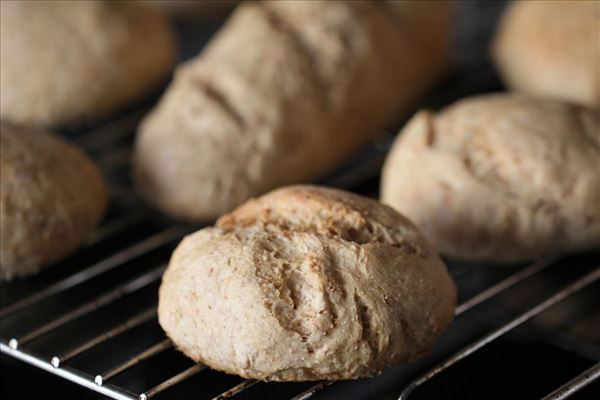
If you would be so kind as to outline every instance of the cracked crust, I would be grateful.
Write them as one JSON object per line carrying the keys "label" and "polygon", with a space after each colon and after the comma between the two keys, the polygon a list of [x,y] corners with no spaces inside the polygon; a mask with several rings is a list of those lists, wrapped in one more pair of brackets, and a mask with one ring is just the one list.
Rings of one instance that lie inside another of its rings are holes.
{"label": "cracked crust", "polygon": [[250,198],[282,185],[312,180],[339,164],[394,118],[440,76],[446,65],[447,34],[450,29],[450,2],[412,2],[282,1],[278,2],[248,2],[241,5],[200,55],[178,68],[173,82],[155,109],[143,120],[136,138],[133,167],[136,183],[149,202],[175,217],[190,220],[203,220],[216,218]]}
{"label": "cracked crust", "polygon": [[368,199],[342,191],[311,186],[292,186],[275,191],[246,203],[218,221],[215,227],[206,228],[185,238],[175,251],[160,288],[158,313],[160,324],[181,351],[193,359],[216,369],[254,379],[281,381],[333,379],[353,379],[370,376],[395,363],[415,360],[429,352],[439,335],[452,320],[456,299],[456,290],[443,262],[410,222],[390,208]]}
{"label": "cracked crust", "polygon": [[551,252],[567,252],[600,246],[600,119],[597,113],[565,103],[529,98],[521,95],[499,94],[476,97],[460,101],[437,114],[426,111],[418,113],[401,132],[386,161],[382,177],[382,201],[392,206],[415,222],[442,253],[464,260],[506,263],[532,260]]}
{"label": "cracked crust", "polygon": [[107,192],[99,171],[95,164],[76,147],[51,134],[28,130],[3,123],[0,128],[0,268],[2,280],[9,280],[13,277],[31,275],[43,267],[65,256],[76,248],[97,224],[105,210],[107,201]]}
{"label": "cracked crust", "polygon": [[595,109],[600,109],[600,2],[596,1],[515,1],[510,4],[506,13],[502,19],[494,42],[493,53],[496,64],[506,83],[514,89],[533,95],[559,99],[577,103]]}
{"label": "cracked crust", "polygon": [[166,18],[159,13],[127,2],[106,1],[14,1],[3,0],[0,4],[1,29],[0,110],[2,120],[38,126],[61,126],[103,117],[154,89],[166,78],[174,63],[175,43]]}

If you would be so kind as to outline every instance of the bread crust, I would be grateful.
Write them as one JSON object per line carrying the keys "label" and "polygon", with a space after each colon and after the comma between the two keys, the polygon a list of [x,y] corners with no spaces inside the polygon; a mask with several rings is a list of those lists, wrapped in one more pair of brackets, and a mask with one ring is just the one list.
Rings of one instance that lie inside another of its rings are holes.
{"label": "bread crust", "polygon": [[532,260],[549,253],[576,251],[600,246],[600,118],[597,113],[566,103],[511,94],[493,94],[461,100],[438,113],[423,111],[414,116],[401,132],[388,156],[383,169],[381,199],[415,222],[427,237],[442,253],[459,259],[497,263],[510,263]]}
{"label": "bread crust", "polygon": [[8,1],[1,1],[0,30],[1,34],[0,113],[3,120],[38,126],[62,126],[102,117],[135,100],[160,84],[165,80],[174,63],[174,39],[166,18],[159,13],[136,5],[131,2],[107,1]]}
{"label": "bread crust", "polygon": [[359,148],[427,89],[445,68],[450,12],[450,2],[283,1],[242,4],[199,56],[178,68],[173,82],[155,109],[141,124],[135,146],[133,174],[139,187],[149,202],[175,217],[190,220],[214,219],[250,198],[282,185],[312,180],[328,171]]}
{"label": "bread crust", "polygon": [[3,281],[34,274],[43,267],[71,253],[97,224],[105,210],[107,201],[107,192],[99,170],[90,159],[74,146],[53,135],[2,123],[0,128],[0,276]]}
{"label": "bread crust", "polygon": [[600,1],[558,1],[513,1],[501,21],[493,46],[493,55],[498,69],[507,85],[516,90],[533,95],[553,98],[572,102],[599,110],[600,106]]}
{"label": "bread crust", "polygon": [[158,312],[160,324],[178,348],[188,356],[213,368],[252,379],[286,381],[353,379],[370,376],[395,363],[413,361],[429,352],[437,338],[452,320],[456,299],[456,289],[442,261],[410,222],[390,208],[360,196],[337,190],[311,186],[293,186],[277,190],[245,204],[219,219],[216,226],[203,229],[185,238],[175,251],[160,287]]}

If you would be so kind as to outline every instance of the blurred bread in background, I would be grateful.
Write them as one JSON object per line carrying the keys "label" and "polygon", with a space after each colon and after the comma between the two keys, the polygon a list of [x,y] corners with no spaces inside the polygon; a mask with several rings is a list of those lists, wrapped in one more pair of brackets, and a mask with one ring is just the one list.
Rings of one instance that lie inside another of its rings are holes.
{"label": "blurred bread in background", "polygon": [[498,69],[507,85],[513,89],[534,95],[543,96],[569,101],[600,110],[600,1],[514,1],[509,7],[499,26],[493,47],[493,55]]}
{"label": "blurred bread in background", "polygon": [[55,126],[101,117],[142,96],[165,80],[174,63],[174,39],[166,18],[160,14],[131,2],[105,1],[55,1],[49,2],[1,1],[1,29],[0,112],[3,120],[36,125]]}
{"label": "blurred bread in background", "polygon": [[442,253],[457,259],[480,262],[509,263],[533,260],[549,253],[576,251],[600,246],[600,117],[590,110],[563,102],[536,99],[514,94],[494,94],[461,100],[437,113],[422,110],[402,130],[387,158],[382,174],[381,201],[390,205],[417,224],[425,235]]}
{"label": "blurred bread in background", "polygon": [[151,203],[175,217],[191,220],[212,219],[232,209],[246,200],[281,185],[312,180],[336,166],[396,118],[438,79],[447,66],[448,43],[451,32],[451,2],[422,2],[282,1],[241,4],[200,55],[178,68],[173,82],[155,109],[142,123],[135,143],[134,176],[142,192]]}
{"label": "blurred bread in background", "polygon": [[107,191],[99,169],[81,150],[55,135],[2,123],[0,127],[0,279],[5,280],[29,275],[74,251],[98,223],[107,206]]}

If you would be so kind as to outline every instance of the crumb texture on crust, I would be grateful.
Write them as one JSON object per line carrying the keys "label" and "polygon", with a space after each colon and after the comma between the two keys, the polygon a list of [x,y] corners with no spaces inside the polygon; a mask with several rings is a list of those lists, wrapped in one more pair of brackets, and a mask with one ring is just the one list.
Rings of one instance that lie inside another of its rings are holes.
{"label": "crumb texture on crust", "polygon": [[214,219],[250,198],[282,185],[312,180],[339,164],[396,117],[440,76],[447,64],[446,55],[451,9],[450,2],[409,2],[295,1],[267,2],[242,3],[199,56],[177,68],[174,80],[156,108],[142,122],[136,138],[133,167],[137,184],[149,202],[175,217],[190,220]]}
{"label": "crumb texture on crust", "polygon": [[17,276],[25,276],[35,273],[41,268],[63,257],[74,250],[97,224],[105,210],[107,202],[107,192],[100,173],[95,164],[76,147],[51,134],[33,131],[2,123],[0,128],[0,268],[2,281]]}
{"label": "crumb texture on crust", "polygon": [[571,101],[600,111],[600,1],[556,1],[516,1],[511,3],[501,21],[493,46],[493,55],[498,69],[506,83],[514,89],[533,95]]}
{"label": "crumb texture on crust", "polygon": [[277,190],[245,204],[219,220],[215,227],[206,228],[187,237],[175,251],[160,288],[159,319],[161,325],[180,350],[193,359],[219,370],[261,380],[292,381],[330,379],[352,379],[369,376],[394,363],[414,360],[429,352],[435,341],[452,319],[456,300],[456,289],[442,261],[410,222],[391,209],[374,201],[341,191],[310,186],[293,186]]}
{"label": "crumb texture on crust", "polygon": [[600,117],[594,112],[561,102],[529,98],[522,95],[498,94],[477,97],[460,101],[436,114],[426,111],[418,113],[401,132],[385,163],[382,178],[382,201],[392,206],[416,223],[427,237],[442,253],[464,260],[506,263],[533,260],[547,253],[576,251],[600,245]]}
{"label": "crumb texture on crust", "polygon": [[107,1],[19,1],[3,0],[0,4],[0,48],[2,64],[0,71],[0,113],[3,120],[21,124],[50,127],[69,125],[103,117],[154,89],[165,80],[174,63],[175,53],[175,42],[166,17],[157,12],[129,2]]}

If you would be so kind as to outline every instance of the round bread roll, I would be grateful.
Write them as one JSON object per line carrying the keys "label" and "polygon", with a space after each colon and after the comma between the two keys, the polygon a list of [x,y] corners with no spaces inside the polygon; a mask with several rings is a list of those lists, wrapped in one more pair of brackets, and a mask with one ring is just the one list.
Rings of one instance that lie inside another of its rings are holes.
{"label": "round bread roll", "polygon": [[0,275],[3,281],[17,276],[21,277],[35,273],[43,267],[65,256],[74,250],[99,221],[106,207],[107,192],[99,171],[92,161],[74,146],[51,134],[32,131],[2,123],[0,130]]}
{"label": "round bread roll", "polygon": [[437,114],[426,111],[419,112],[400,133],[386,161],[383,170],[381,199],[415,222],[429,240],[443,253],[462,260],[508,263],[532,260],[548,253],[576,251],[600,245],[600,117],[591,111],[567,103],[529,98],[521,95],[497,94],[477,97],[460,101]]}
{"label": "round bread roll", "polygon": [[600,1],[513,1],[501,22],[493,49],[494,57],[498,68],[506,83],[512,88],[530,94],[569,101],[600,110]]}
{"label": "round bread roll", "polygon": [[278,190],[246,203],[218,220],[216,226],[203,229],[185,238],[175,251],[160,287],[158,312],[160,324],[179,349],[194,360],[216,369],[248,378],[276,381],[288,381],[353,379],[370,376],[395,363],[415,360],[429,352],[439,336],[452,321],[456,300],[456,288],[440,258],[409,221],[391,209],[372,200],[338,190],[307,186],[293,186]]}
{"label": "round bread roll", "polygon": [[162,82],[172,67],[174,60],[174,39],[165,17],[154,11],[125,2],[109,1],[3,1],[0,6],[0,46],[2,67],[0,71],[0,113],[3,120],[36,125],[55,126],[101,117],[134,100]]}
{"label": "round bread roll", "polygon": [[283,1],[241,4],[227,23],[200,55],[178,69],[174,80],[158,106],[141,124],[136,140],[133,167],[137,184],[149,202],[175,217],[190,220],[214,219],[250,198],[282,185],[312,180],[328,171],[363,145],[429,87],[446,66],[446,50],[451,4],[447,2]]}

